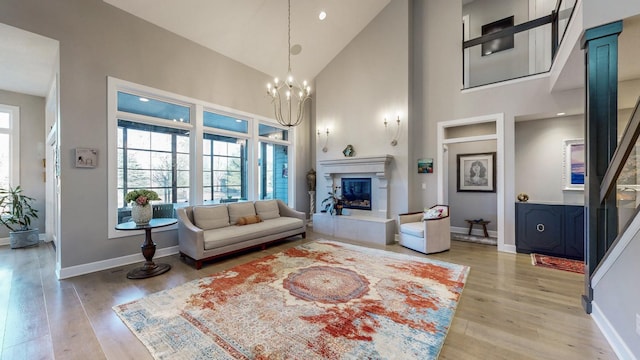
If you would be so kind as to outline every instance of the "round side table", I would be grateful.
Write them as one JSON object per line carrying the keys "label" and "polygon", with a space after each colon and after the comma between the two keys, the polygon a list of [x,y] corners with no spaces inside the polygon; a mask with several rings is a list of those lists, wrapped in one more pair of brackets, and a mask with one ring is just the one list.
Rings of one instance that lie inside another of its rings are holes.
{"label": "round side table", "polygon": [[152,229],[173,225],[177,223],[177,220],[172,218],[155,218],[145,225],[138,225],[132,221],[119,224],[114,227],[118,230],[128,231],[135,230],[145,230],[145,240],[141,247],[142,254],[146,260],[143,266],[132,270],[127,274],[127,278],[132,279],[143,279],[163,274],[171,269],[171,265],[161,263],[157,264],[153,262],[153,256],[155,255],[156,245],[152,240],[151,235]]}

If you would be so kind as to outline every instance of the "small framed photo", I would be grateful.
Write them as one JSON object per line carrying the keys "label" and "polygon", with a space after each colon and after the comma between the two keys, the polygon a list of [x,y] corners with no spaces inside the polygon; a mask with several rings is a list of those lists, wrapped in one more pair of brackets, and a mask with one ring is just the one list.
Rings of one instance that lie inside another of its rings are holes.
{"label": "small framed photo", "polygon": [[433,158],[427,158],[423,159],[418,159],[418,164],[417,162],[418,169],[418,173],[433,173]]}
{"label": "small framed photo", "polygon": [[85,148],[75,148],[75,168],[95,168],[97,165],[97,149]]}
{"label": "small framed photo", "polygon": [[488,153],[462,154],[457,154],[457,192],[496,192],[496,168],[495,164],[496,156],[496,152]]}
{"label": "small framed photo", "polygon": [[563,190],[584,190],[585,164],[585,148],[583,139],[563,140]]}

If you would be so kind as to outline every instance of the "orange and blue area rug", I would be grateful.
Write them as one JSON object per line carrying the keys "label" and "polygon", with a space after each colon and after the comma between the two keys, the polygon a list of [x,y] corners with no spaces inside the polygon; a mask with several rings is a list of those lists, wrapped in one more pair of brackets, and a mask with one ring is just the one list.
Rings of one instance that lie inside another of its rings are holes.
{"label": "orange and blue area rug", "polygon": [[141,299],[113,307],[116,313],[157,359],[436,359],[442,347],[469,272],[469,267],[423,258],[329,241],[322,240],[298,246],[171,289],[152,294]]}
{"label": "orange and blue area rug", "polygon": [[535,253],[531,253],[531,258],[533,266],[538,266],[560,270],[577,273],[580,274],[584,274],[584,262],[582,261],[562,258],[547,255],[543,255]]}

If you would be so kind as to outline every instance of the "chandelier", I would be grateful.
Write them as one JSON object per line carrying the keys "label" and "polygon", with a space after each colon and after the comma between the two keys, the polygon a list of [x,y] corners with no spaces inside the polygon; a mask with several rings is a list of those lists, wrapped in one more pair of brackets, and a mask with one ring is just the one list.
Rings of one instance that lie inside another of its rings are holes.
{"label": "chandelier", "polygon": [[273,84],[269,83],[267,86],[267,93],[271,98],[274,109],[275,117],[279,124],[289,127],[297,126],[302,122],[304,113],[304,105],[310,98],[311,87],[307,85],[306,79],[301,85],[294,80],[291,69],[291,0],[288,0],[288,74],[285,81],[281,81],[276,77]]}

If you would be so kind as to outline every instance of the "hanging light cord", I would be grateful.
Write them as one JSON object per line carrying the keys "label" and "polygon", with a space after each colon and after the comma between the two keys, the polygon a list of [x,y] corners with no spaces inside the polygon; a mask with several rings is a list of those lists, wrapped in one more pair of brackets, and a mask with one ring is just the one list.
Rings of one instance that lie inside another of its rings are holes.
{"label": "hanging light cord", "polygon": [[292,74],[291,73],[291,22],[291,0],[288,0],[288,75]]}

